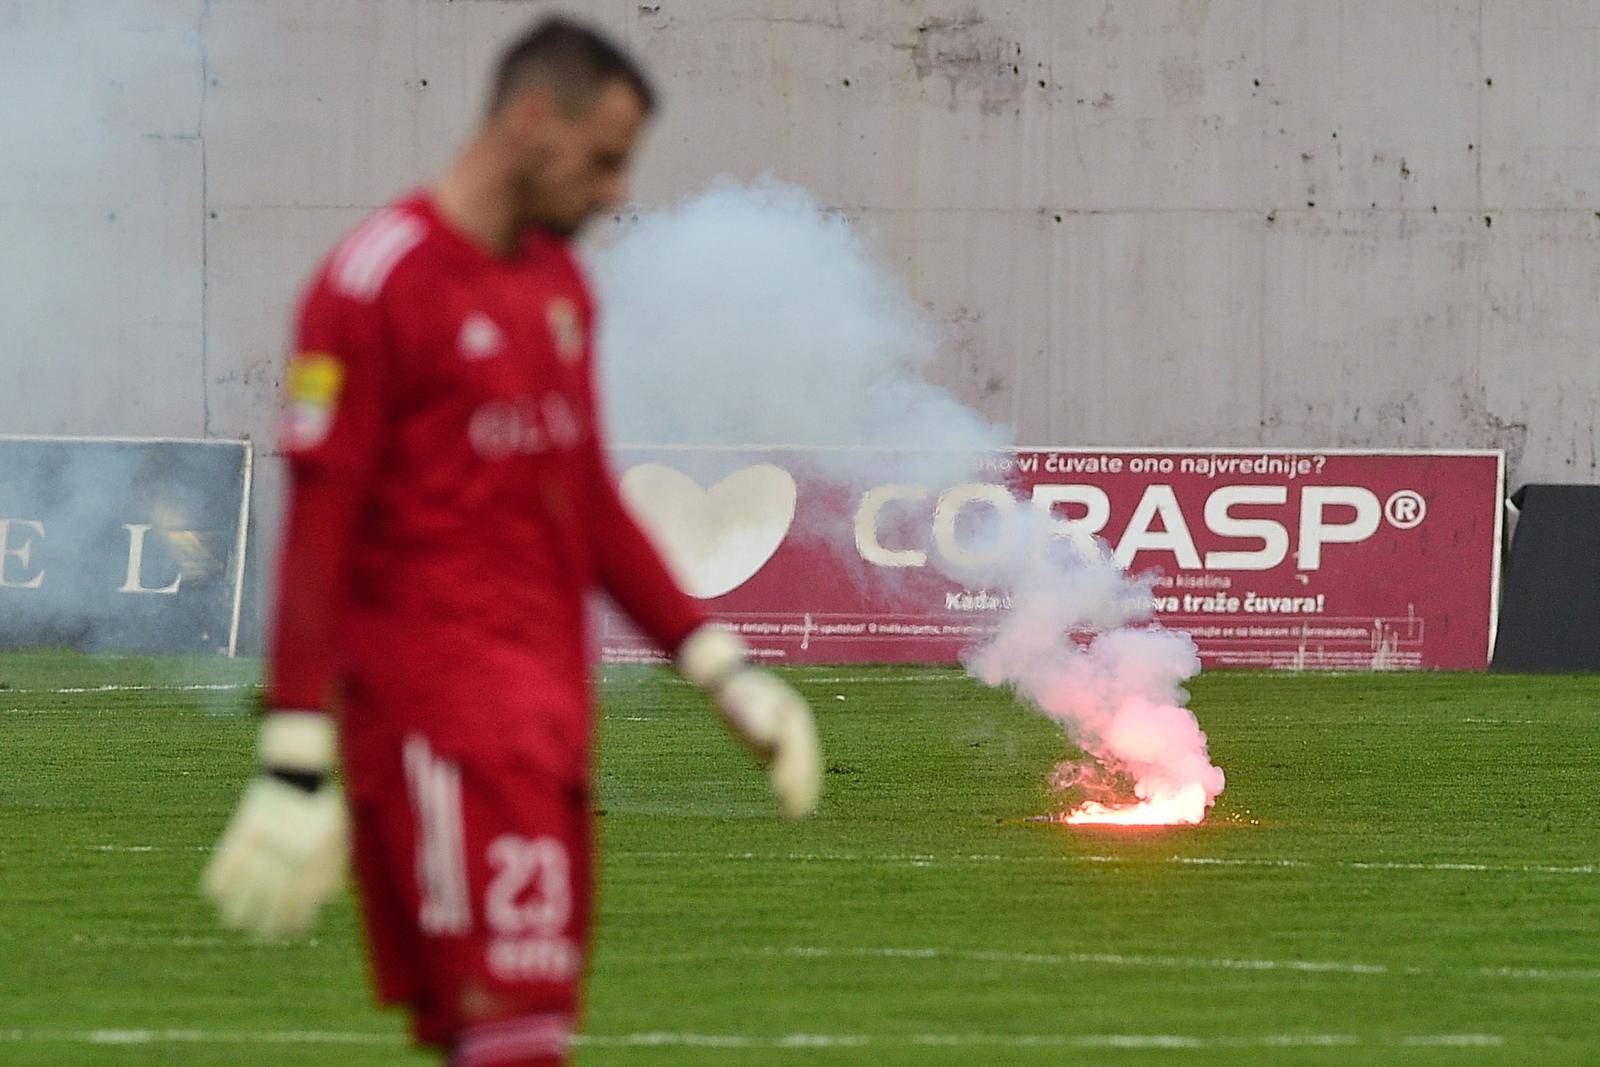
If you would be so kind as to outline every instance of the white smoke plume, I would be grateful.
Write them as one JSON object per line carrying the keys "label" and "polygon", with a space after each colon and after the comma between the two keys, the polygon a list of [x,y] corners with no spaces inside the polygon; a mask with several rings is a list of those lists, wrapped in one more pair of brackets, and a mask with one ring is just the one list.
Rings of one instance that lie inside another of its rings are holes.
{"label": "white smoke plume", "polygon": [[[769,180],[747,186],[723,179],[671,209],[645,213],[616,232],[594,257],[603,313],[601,342],[613,439],[642,445],[823,446],[812,455],[818,473],[854,489],[884,478],[946,486],[970,480],[980,458],[1012,438],[926,378],[944,338],[928,316],[844,219],[823,209],[806,191]],[[1055,782],[1099,796],[1074,813],[1084,820],[1198,822],[1224,785],[1180,685],[1200,668],[1189,637],[1150,625],[1150,585],[1049,536],[1048,520],[1016,508],[967,534],[1002,551],[977,552],[962,581],[1008,590],[1013,606],[996,636],[967,657],[971,675],[990,686],[1008,685],[1051,717],[1094,760],[1094,770],[1064,763]],[[883,452],[829,451],[830,446],[862,446]]]}
{"label": "white smoke plume", "polygon": [[850,486],[877,475],[824,450],[833,445],[944,450],[942,455],[901,455],[894,462],[916,464],[901,476],[964,476],[973,456],[1008,443],[1009,431],[991,425],[925,376],[942,343],[939,329],[842,217],[824,211],[805,190],[769,180],[743,186],[725,178],[671,210],[644,214],[600,254],[596,266],[603,291],[601,340],[613,438],[624,443],[821,446],[812,458],[828,475]]}

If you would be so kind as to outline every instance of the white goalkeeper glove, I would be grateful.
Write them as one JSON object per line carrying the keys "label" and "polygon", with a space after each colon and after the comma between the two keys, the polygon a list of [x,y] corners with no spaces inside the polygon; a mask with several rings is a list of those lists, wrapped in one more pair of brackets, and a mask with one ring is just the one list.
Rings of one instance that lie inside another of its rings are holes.
{"label": "white goalkeeper glove", "polygon": [[681,645],[676,659],[680,673],[707,693],[733,728],[766,765],[771,786],[785,815],[797,819],[815,812],[822,786],[821,754],[812,713],[803,698],[774,674],[747,661],[748,648],[738,636],[708,624],[694,631]]}
{"label": "white goalkeeper glove", "polygon": [[203,876],[202,891],[217,905],[222,924],[266,939],[302,935],[310,928],[319,910],[342,885],[348,847],[347,817],[339,788],[329,780],[334,750],[334,727],[329,717],[321,713],[279,711],[265,715],[259,737],[260,772],[248,786]]}

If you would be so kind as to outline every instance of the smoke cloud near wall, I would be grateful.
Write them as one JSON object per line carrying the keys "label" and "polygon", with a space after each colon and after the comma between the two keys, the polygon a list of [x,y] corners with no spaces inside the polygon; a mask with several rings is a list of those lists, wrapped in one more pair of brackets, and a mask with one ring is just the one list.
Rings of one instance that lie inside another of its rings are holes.
{"label": "smoke cloud near wall", "polygon": [[[991,425],[925,376],[943,341],[939,329],[841,216],[826,212],[802,189],[767,179],[747,186],[723,178],[671,210],[645,213],[597,257],[596,269],[602,292],[601,349],[613,441],[631,444],[837,446],[944,451],[897,457],[903,476],[964,476],[974,455],[1009,442],[1010,430]],[[846,485],[866,484],[881,468],[863,471],[861,461],[819,451],[812,456],[819,469]]]}
{"label": "smoke cloud near wall", "polygon": [[[926,377],[944,339],[927,314],[844,219],[823,209],[805,190],[768,180],[745,186],[725,179],[670,209],[644,213],[594,255],[603,317],[600,341],[613,440],[636,445],[802,446],[817,449],[798,456],[831,481],[855,489],[889,478],[941,487],[972,480],[982,454],[1011,443],[1010,430],[992,425]],[[1149,579],[1127,577],[1108,558],[1051,538],[1047,520],[1021,508],[967,532],[969,537],[1002,539],[1010,551],[974,554],[987,562],[954,578],[1009,592],[1014,606],[993,638],[968,654],[968,672],[988,686],[1007,686],[1052,718],[1092,759],[1091,767],[1063,763],[1054,780],[1095,797],[1073,814],[1095,821],[1199,822],[1224,785],[1180,684],[1200,669],[1193,642],[1151,623]],[[819,531],[796,531],[841,546],[840,539]]]}
{"label": "smoke cloud near wall", "polygon": [[6,242],[0,261],[0,389],[5,433],[196,436],[203,428],[203,378],[200,372],[203,222],[199,22],[203,5],[193,1],[110,0],[104,3],[0,4],[0,141],[7,165],[0,169],[0,231]]}
{"label": "smoke cloud near wall", "polygon": [[[0,411],[0,435],[200,437],[205,431],[201,328],[203,287],[202,0],[108,0],[92,3],[0,2],[0,141],[7,165],[0,169]],[[26,440],[0,443],[0,647],[70,647],[96,653],[181,653],[138,668],[143,680],[187,689],[186,700],[224,713],[244,709],[249,691],[243,683],[211,684],[245,675],[217,661],[232,635],[243,453],[237,447],[182,444],[63,444]]]}

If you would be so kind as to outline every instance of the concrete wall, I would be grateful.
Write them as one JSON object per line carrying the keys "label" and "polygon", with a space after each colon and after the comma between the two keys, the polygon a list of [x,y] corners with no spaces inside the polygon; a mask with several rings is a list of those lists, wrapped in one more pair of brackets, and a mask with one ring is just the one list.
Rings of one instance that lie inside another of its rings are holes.
{"label": "concrete wall", "polygon": [[604,22],[646,58],[668,99],[636,184],[641,201],[672,199],[720,172],[797,180],[874,231],[919,296],[954,329],[942,379],[1031,444],[1504,446],[1514,481],[1600,478],[1600,3],[1568,0],[602,0],[556,5],[526,0],[0,0],[0,241],[0,431],[254,436],[269,441],[289,304],[308,269],[345,228],[442,165],[477,112],[486,65],[499,41],[557,5]]}

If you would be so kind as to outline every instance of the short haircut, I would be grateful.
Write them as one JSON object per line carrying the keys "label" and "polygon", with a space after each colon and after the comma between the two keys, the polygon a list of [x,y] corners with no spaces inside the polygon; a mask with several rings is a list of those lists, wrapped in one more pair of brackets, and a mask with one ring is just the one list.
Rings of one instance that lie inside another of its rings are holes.
{"label": "short haircut", "polygon": [[608,84],[619,81],[632,88],[646,114],[655,110],[655,93],[639,65],[604,34],[580,22],[557,16],[542,20],[508,46],[496,67],[489,100],[490,114],[498,111],[517,94],[531,87],[548,88],[571,115],[586,110]]}

